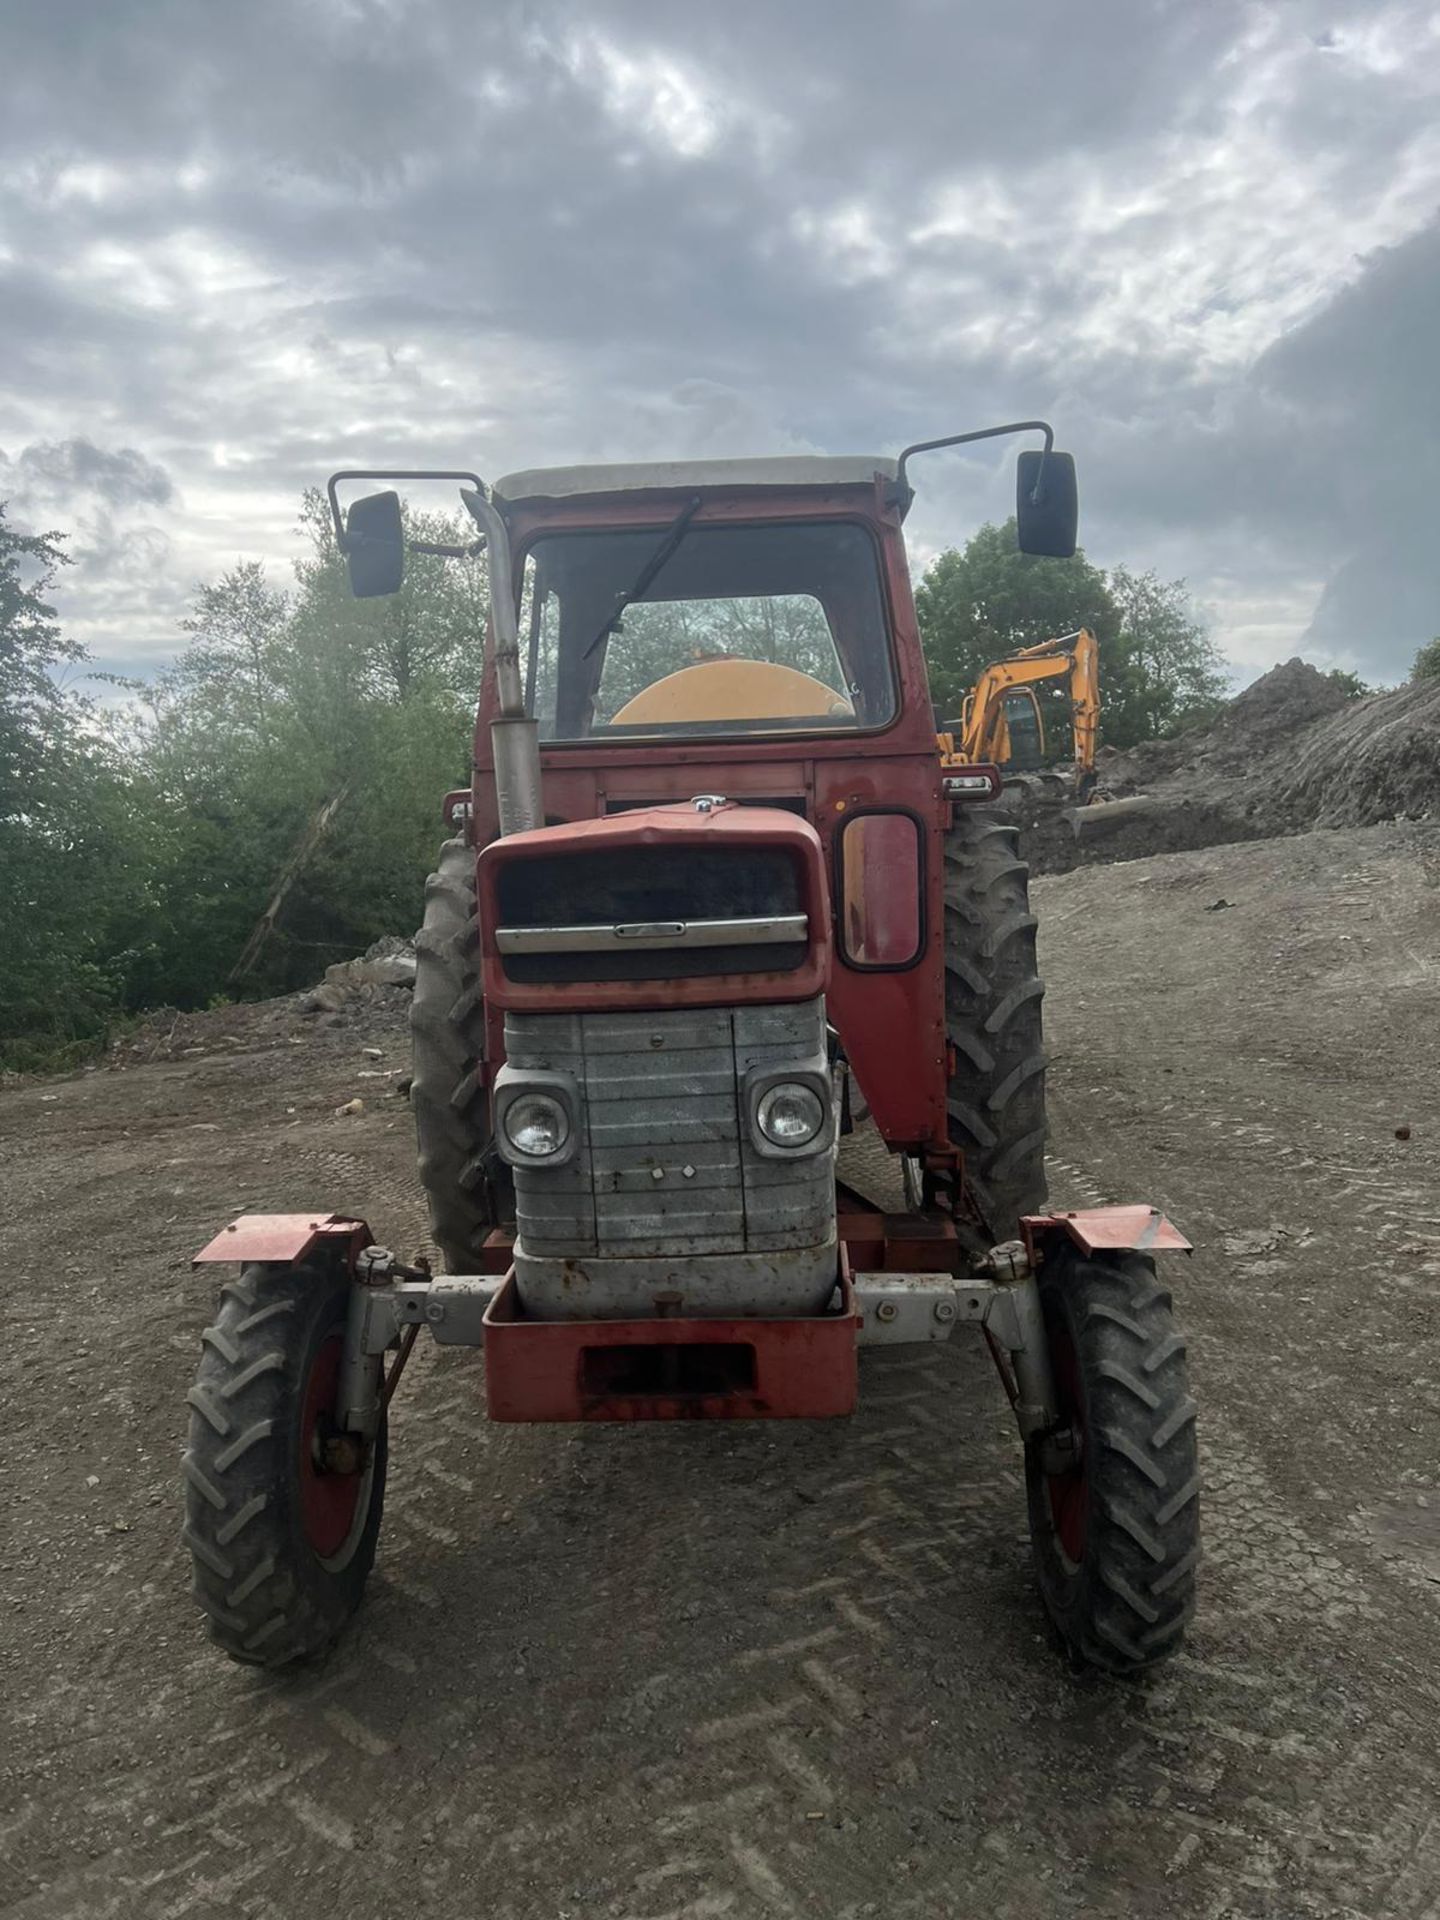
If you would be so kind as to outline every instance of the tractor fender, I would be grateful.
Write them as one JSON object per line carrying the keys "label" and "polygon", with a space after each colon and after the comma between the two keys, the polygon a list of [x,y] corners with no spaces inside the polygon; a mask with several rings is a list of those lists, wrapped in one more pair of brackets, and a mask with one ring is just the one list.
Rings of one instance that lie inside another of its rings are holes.
{"label": "tractor fender", "polygon": [[248,1214],[237,1217],[192,1258],[192,1267],[204,1263],[301,1264],[318,1245],[342,1256],[352,1270],[358,1253],[373,1239],[366,1223],[353,1217],[318,1213]]}
{"label": "tractor fender", "polygon": [[1066,1237],[1084,1253],[1192,1251],[1192,1245],[1159,1209],[1141,1204],[1103,1207],[1077,1210],[1055,1210],[1043,1215],[1023,1216],[1020,1223],[1031,1262],[1036,1263],[1046,1247]]}

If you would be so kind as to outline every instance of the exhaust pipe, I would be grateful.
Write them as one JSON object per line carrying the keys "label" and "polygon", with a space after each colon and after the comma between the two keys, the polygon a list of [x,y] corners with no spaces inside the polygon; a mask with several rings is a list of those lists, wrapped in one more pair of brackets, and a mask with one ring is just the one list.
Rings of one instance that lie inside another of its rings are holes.
{"label": "exhaust pipe", "polygon": [[544,826],[537,722],[525,714],[518,620],[507,529],[493,506],[478,490],[461,488],[461,497],[468,511],[485,536],[488,557],[491,619],[499,713],[490,727],[500,835],[506,836]]}

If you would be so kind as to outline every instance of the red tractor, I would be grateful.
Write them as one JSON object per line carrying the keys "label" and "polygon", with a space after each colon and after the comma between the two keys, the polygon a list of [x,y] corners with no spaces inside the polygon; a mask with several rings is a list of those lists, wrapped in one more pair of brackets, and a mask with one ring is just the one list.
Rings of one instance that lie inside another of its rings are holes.
{"label": "red tractor", "polygon": [[[993,1354],[1023,1436],[1034,1559],[1046,1608],[1073,1654],[1107,1670],[1138,1671],[1175,1650],[1193,1608],[1199,1481],[1184,1348],[1152,1255],[1187,1244],[1153,1208],[1046,1211],[1042,989],[1017,833],[995,809],[997,770],[941,765],[903,543],[908,459],[932,447],[1034,429],[1045,445],[1020,454],[1017,521],[1024,551],[1065,557],[1075,550],[1075,468],[1035,421],[871,458],[794,458],[543,470],[514,474],[487,491],[473,475],[338,474],[329,486],[336,531],[357,595],[396,591],[407,542],[394,490],[341,504],[337,485],[357,480],[457,479],[479,537],[456,555],[487,552],[492,603],[471,788],[445,801],[450,826],[417,941],[412,1102],[441,1273],[375,1247],[362,1220],[323,1214],[239,1218],[198,1257],[235,1263],[191,1393],[186,1536],[213,1637],[237,1660],[275,1666],[325,1647],[357,1605],[375,1553],[386,1467],[387,1405],[417,1333],[484,1349],[488,1415],[502,1421],[835,1417],[854,1409],[860,1345],[941,1340],[974,1322]],[[885,1211],[836,1179],[838,1145],[866,1115],[903,1170],[904,1211]]]}

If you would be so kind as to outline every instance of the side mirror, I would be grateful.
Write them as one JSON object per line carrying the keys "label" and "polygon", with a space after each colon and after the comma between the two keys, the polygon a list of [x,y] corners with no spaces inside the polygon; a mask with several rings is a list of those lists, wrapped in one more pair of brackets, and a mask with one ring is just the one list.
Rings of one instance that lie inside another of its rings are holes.
{"label": "side mirror", "polygon": [[1073,455],[1053,450],[1046,454],[1036,450],[1025,450],[1018,455],[1016,514],[1019,550],[1026,554],[1064,558],[1074,557],[1078,524],[1078,492]]}
{"label": "side mirror", "polygon": [[401,587],[404,571],[404,540],[398,492],[390,490],[356,500],[346,514],[343,546],[352,593],[359,599],[395,594]]}

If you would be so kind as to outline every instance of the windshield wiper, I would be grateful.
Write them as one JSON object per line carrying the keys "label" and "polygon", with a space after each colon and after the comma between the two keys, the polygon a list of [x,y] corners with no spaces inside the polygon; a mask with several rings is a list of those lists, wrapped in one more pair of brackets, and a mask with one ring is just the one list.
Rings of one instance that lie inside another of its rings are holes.
{"label": "windshield wiper", "polygon": [[630,587],[620,595],[613,611],[583,651],[580,658],[588,659],[612,632],[630,605],[642,598],[677,549],[702,502],[698,496],[689,501],[670,527]]}

